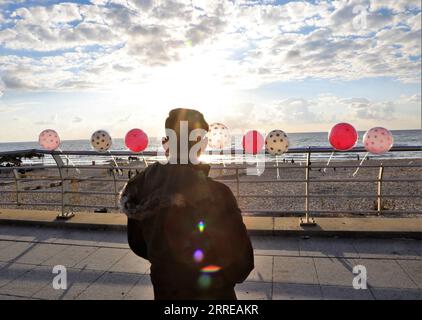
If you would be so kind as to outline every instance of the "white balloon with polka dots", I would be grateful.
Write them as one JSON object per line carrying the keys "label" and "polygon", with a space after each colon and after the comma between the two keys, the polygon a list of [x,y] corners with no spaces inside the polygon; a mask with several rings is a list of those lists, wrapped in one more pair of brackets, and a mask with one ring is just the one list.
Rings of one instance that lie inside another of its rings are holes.
{"label": "white balloon with polka dots", "polygon": [[56,131],[51,129],[47,129],[47,130],[42,131],[39,136],[39,145],[45,149],[51,151],[53,151],[59,148],[61,143],[60,137]]}
{"label": "white balloon with polka dots", "polygon": [[367,151],[373,154],[383,154],[389,152],[392,147],[394,143],[394,139],[391,132],[385,128],[381,127],[374,127],[366,132],[363,138],[363,145]]}
{"label": "white balloon with polka dots", "polygon": [[209,126],[209,131],[207,136],[208,138],[208,146],[213,149],[223,149],[227,147],[229,147],[231,142],[229,129],[224,124],[220,123],[214,123]]}
{"label": "white balloon with polka dots", "polygon": [[110,135],[107,131],[103,130],[98,130],[92,134],[91,140],[91,144],[94,149],[99,152],[105,152],[109,150],[111,148],[112,144],[112,139]]}
{"label": "white balloon with polka dots", "polygon": [[279,155],[283,154],[288,151],[289,147],[289,139],[287,135],[284,131],[280,130],[272,130],[267,136],[265,141],[266,151],[272,155]]}

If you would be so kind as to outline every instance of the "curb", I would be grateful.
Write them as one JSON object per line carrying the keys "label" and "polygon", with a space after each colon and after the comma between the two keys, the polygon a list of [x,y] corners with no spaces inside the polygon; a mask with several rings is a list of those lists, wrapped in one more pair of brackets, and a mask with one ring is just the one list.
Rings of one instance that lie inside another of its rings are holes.
{"label": "curb", "polygon": [[[248,229],[248,233],[252,236],[276,236],[307,237],[313,237],[330,238],[334,237],[351,238],[374,238],[383,239],[404,238],[422,240],[422,232],[414,231],[396,231],[392,230],[388,231],[370,231],[348,230],[312,230],[312,227],[307,227],[301,230],[292,230],[252,229]],[[13,219],[0,219],[0,225],[27,226],[67,229],[91,230],[112,231],[117,231],[126,232],[126,225],[120,224],[98,224],[90,223],[68,222],[62,220],[48,221],[25,220]]]}

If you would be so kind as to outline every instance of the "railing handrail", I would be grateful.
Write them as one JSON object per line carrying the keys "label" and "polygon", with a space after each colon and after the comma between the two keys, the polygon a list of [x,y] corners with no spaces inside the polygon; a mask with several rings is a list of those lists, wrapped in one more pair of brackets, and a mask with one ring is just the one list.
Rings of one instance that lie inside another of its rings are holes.
{"label": "railing handrail", "polygon": [[[23,149],[25,150],[4,151],[0,151],[0,156],[33,154],[54,155],[74,155],[97,156],[106,156],[110,155],[117,156],[157,156],[157,151],[147,151],[139,153],[135,153],[130,151],[120,151],[98,152],[93,150],[79,151],[64,150],[60,151],[50,151],[42,149]],[[368,151],[363,147],[356,147],[350,150],[344,151],[337,151],[330,147],[325,147],[309,146],[311,147],[290,148],[286,153],[290,154],[295,153],[303,154],[310,153],[330,153],[334,152],[338,154],[345,153],[364,153]],[[399,152],[422,151],[422,146],[416,146],[394,145],[390,151],[391,152]],[[243,155],[245,154],[244,150],[235,149],[234,149],[220,151],[216,150],[206,150],[205,153],[217,155],[231,154],[234,155]]]}

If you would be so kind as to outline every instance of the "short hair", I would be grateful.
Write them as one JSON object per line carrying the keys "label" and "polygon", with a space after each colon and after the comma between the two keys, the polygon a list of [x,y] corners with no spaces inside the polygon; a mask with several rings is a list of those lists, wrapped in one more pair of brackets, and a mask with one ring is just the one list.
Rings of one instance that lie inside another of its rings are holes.
{"label": "short hair", "polygon": [[177,108],[179,109],[174,109],[169,112],[169,115],[165,122],[165,129],[170,129],[174,130],[179,137],[180,129],[180,121],[184,121],[188,122],[188,128],[189,134],[196,129],[202,129],[209,132],[209,126],[204,117],[202,113],[196,110],[191,109]]}

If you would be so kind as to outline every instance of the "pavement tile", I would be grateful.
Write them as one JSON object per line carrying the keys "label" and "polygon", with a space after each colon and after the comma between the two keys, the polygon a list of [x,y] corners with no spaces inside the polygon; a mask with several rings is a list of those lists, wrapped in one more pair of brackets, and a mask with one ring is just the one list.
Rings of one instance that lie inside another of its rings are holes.
{"label": "pavement tile", "polygon": [[62,265],[68,268],[72,268],[98,249],[97,247],[80,246],[64,245],[60,245],[63,249],[59,252],[52,256],[48,259],[42,262],[42,265],[53,266],[58,265]]}
{"label": "pavement tile", "polygon": [[319,285],[290,284],[288,283],[273,283],[273,300],[322,300],[322,294],[321,289]]}
{"label": "pavement tile", "polygon": [[129,273],[144,274],[148,274],[150,269],[151,264],[148,261],[137,256],[131,251],[127,250],[127,254],[108,270],[114,272]]}
{"label": "pavement tile", "polygon": [[127,295],[125,295],[124,300],[154,300],[154,293],[153,286],[150,279],[150,276],[146,275],[142,275],[144,276],[139,276],[139,280],[138,281],[133,288],[129,291]]}
{"label": "pavement tile", "polygon": [[271,236],[263,236],[259,237],[257,236],[251,238],[255,254],[258,255],[288,256],[299,256],[299,238],[288,237],[284,238],[277,237]]}
{"label": "pavement tile", "polygon": [[63,232],[62,236],[54,241],[55,243],[66,244],[82,245],[91,246],[100,246],[106,242],[107,236],[108,231],[92,231],[86,230],[68,229]]}
{"label": "pavement tile", "polygon": [[58,229],[39,227],[35,226],[33,227],[17,227],[17,237],[15,240],[21,241],[42,242],[53,242],[64,233],[64,230]]}
{"label": "pavement tile", "polygon": [[98,279],[77,297],[78,300],[119,300],[124,298],[132,289],[138,281],[140,276],[136,274],[120,273],[106,272]]}
{"label": "pavement tile", "polygon": [[10,241],[4,241],[0,240],[0,252],[2,249],[14,244],[14,242]]}
{"label": "pavement tile", "polygon": [[25,297],[30,297],[42,288],[48,283],[52,282],[54,277],[52,273],[52,269],[48,267],[42,266],[38,266],[21,275],[17,278],[5,285],[0,288],[0,294],[4,294],[15,295]]}
{"label": "pavement tile", "polygon": [[299,242],[300,252],[300,256],[307,257],[305,256],[314,257],[333,257],[356,258],[360,256],[353,245],[353,241],[350,239],[326,238],[311,238],[309,239],[301,239]]}
{"label": "pavement tile", "polygon": [[343,286],[321,286],[324,300],[375,300],[371,293],[370,289],[364,290],[357,290],[350,286],[345,287]]}
{"label": "pavement tile", "polygon": [[124,256],[127,252],[127,250],[114,248],[100,248],[83,260],[76,265],[75,264],[75,268],[84,269],[96,270],[100,270],[104,271],[108,270]]}
{"label": "pavement tile", "polygon": [[354,239],[353,244],[358,253],[360,258],[385,259],[422,259],[422,240],[382,239]]}
{"label": "pavement tile", "polygon": [[20,230],[24,227],[19,227],[3,225],[0,225],[0,239],[3,240],[14,240],[18,238],[20,234]]}
{"label": "pavement tile", "polygon": [[56,254],[64,250],[67,247],[62,245],[46,244],[36,244],[36,245],[27,250],[17,258],[16,257],[15,262],[20,263],[31,264],[38,265],[50,258]]}
{"label": "pavement tile", "polygon": [[371,290],[377,300],[422,300],[422,291],[419,289],[403,289],[381,288],[372,288]]}
{"label": "pavement tile", "polygon": [[235,290],[238,300],[272,300],[272,283],[264,282],[246,282],[236,286]]}
{"label": "pavement tile", "polygon": [[406,273],[398,263],[397,261],[393,260],[371,259],[360,259],[359,264],[366,267],[367,273],[368,285],[375,288],[392,288],[413,289],[417,289],[416,285]]}
{"label": "pavement tile", "polygon": [[52,283],[49,283],[34,294],[32,297],[47,300],[71,300],[75,299],[104,273],[103,271],[86,270],[82,270],[71,268],[67,268],[67,290],[57,290],[53,288]]}
{"label": "pavement tile", "polygon": [[15,242],[11,244],[11,245],[6,247],[1,250],[0,251],[0,261],[7,262],[11,263],[15,261],[38,245],[36,243],[22,242]]}
{"label": "pavement tile", "polygon": [[418,287],[420,289],[422,289],[422,260],[397,260],[397,261],[404,270],[414,282]]}
{"label": "pavement tile", "polygon": [[7,264],[3,265],[0,271],[0,288],[6,285],[14,280],[19,277],[33,269],[36,266],[28,265],[18,264],[14,263],[16,264]]}
{"label": "pavement tile", "polygon": [[273,257],[271,256],[255,256],[254,261],[255,267],[254,269],[249,276],[247,280],[248,281],[259,281],[270,282],[272,281],[273,263]]}
{"label": "pavement tile", "polygon": [[355,276],[353,273],[353,268],[361,263],[358,261],[352,259],[332,258],[314,258],[315,264],[320,285],[327,285],[353,287],[353,280]]}
{"label": "pavement tile", "polygon": [[273,279],[274,283],[306,284],[318,284],[318,280],[314,262],[312,258],[297,257],[274,257],[274,268]]}

